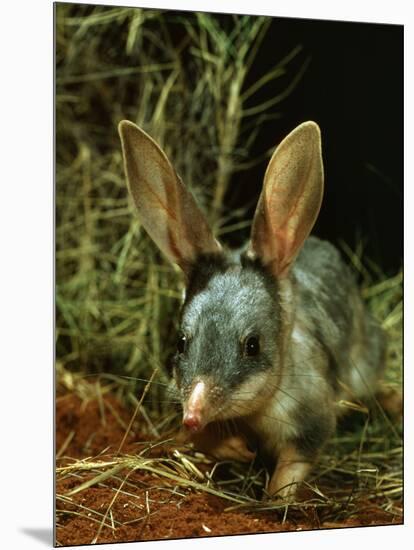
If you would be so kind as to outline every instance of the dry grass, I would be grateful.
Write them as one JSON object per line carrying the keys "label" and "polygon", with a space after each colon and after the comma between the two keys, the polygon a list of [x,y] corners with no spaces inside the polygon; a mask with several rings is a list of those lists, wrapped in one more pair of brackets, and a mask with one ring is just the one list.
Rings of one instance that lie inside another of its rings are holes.
{"label": "dry grass", "polygon": [[[127,197],[117,126],[123,117],[134,121],[150,133],[164,148],[208,215],[218,235],[237,231],[250,223],[243,218],[243,211],[224,211],[223,201],[231,176],[252,163],[249,150],[263,122],[281,115],[273,109],[297,83],[306,65],[305,59],[300,72],[290,75],[287,90],[277,80],[287,73],[292,59],[300,55],[300,47],[295,48],[285,59],[275,60],[275,65],[254,84],[247,87],[245,82],[269,23],[268,19],[260,17],[228,16],[215,17],[205,14],[164,13],[157,11],[58,4],[56,16],[57,32],[57,98],[56,255],[57,355],[63,366],[87,372],[110,372],[148,379],[155,367],[164,366],[172,348],[173,326],[180,297],[180,277],[160,255],[140,226]],[[255,104],[255,95],[268,88],[271,100]]]}
{"label": "dry grass", "polygon": [[[153,10],[56,4],[57,73],[56,82],[57,134],[56,157],[56,286],[57,386],[79,394],[85,401],[97,393],[112,392],[146,417],[151,435],[163,434],[176,418],[172,405],[164,395],[168,378],[164,367],[173,348],[181,281],[178,273],[164,261],[141,228],[128,200],[116,127],[120,119],[128,118],[147,130],[164,148],[204,209],[219,236],[248,226],[242,211],[226,212],[223,200],[234,174],[256,162],[248,153],[263,123],[281,116],[276,108],[299,81],[307,63],[298,46],[285,59],[276,59],[273,67],[250,87],[245,83],[268,26],[267,18],[238,16],[215,17],[208,14],[163,13]],[[379,407],[372,412],[356,411],[351,426],[345,426],[328,447],[310,483],[315,497],[298,505],[329,508],[333,519],[354,513],[358,498],[379,499],[384,509],[398,511],[402,497],[402,446],[400,428],[384,416]],[[257,500],[258,490],[266,480],[266,471],[232,464],[230,478],[220,479],[220,468],[189,448],[165,460],[119,454],[114,460],[80,460],[58,469],[57,476],[77,476],[79,490],[92,484],[104,484],[109,477],[123,479],[126,473],[142,468],[180,487],[217,494],[229,501],[229,507],[253,508],[281,507],[278,503],[265,504]],[[386,279],[375,266],[362,264],[360,250],[349,254],[364,280],[363,293],[375,316],[380,320],[389,337],[386,383],[398,390],[402,386],[402,273]],[[318,480],[340,487],[352,481],[352,493],[337,491],[334,499],[320,492]],[[289,63],[296,57],[303,57],[301,69],[292,74]],[[83,473],[93,472],[97,476],[82,485]],[[257,93],[267,89],[268,99],[256,102]],[[94,519],[101,525],[108,521],[107,513]],[[210,467],[209,473],[200,472],[199,461]],[[279,78],[287,75],[290,84],[282,86]],[[57,495],[63,501],[71,495]],[[93,374],[95,385],[87,380]]]}
{"label": "dry grass", "polygon": [[[355,411],[339,429],[336,437],[331,440],[308,483],[312,496],[306,500],[291,504],[292,509],[316,508],[323,511],[324,521],[333,523],[358,515],[360,502],[373,502],[385,511],[402,517],[402,498],[403,494],[402,471],[403,450],[399,423],[384,416],[381,406],[377,403],[371,410],[354,405]],[[105,487],[105,482],[110,478],[120,483],[136,470],[149,472],[159,479],[160,487],[164,487],[166,481],[175,490],[186,488],[219,496],[228,501],[228,510],[253,510],[257,511],[276,510],[285,515],[286,505],[277,501],[261,502],[261,495],[268,475],[265,469],[258,466],[239,464],[226,465],[227,476],[222,476],[222,463],[212,462],[209,458],[189,447],[175,448],[173,455],[155,458],[146,457],[155,444],[147,444],[139,454],[132,456],[121,453],[106,459],[95,457],[73,461],[57,470],[58,479],[73,475],[76,479],[76,487],[71,493],[56,496],[64,500],[85,489],[94,486]],[[385,383],[398,391],[401,387],[401,275],[392,278],[365,288],[364,292],[369,299],[372,309],[379,307],[383,313],[383,325],[389,336],[388,360]],[[74,386],[87,399],[80,379]],[[102,394],[113,387],[103,383]],[[137,404],[137,409],[143,405],[141,398]],[[160,440],[158,444],[163,445],[169,442]],[[328,492],[320,487],[328,487]],[[117,382],[122,385],[122,379]],[[134,490],[129,486],[128,491]]]}

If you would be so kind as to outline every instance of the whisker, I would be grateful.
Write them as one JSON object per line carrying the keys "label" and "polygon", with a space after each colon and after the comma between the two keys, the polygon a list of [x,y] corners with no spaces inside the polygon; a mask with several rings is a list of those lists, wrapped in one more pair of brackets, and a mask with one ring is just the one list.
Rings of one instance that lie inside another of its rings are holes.
{"label": "whisker", "polygon": [[237,428],[236,423],[234,419],[230,419],[229,422],[230,435],[236,435],[237,433]]}
{"label": "whisker", "polygon": [[[314,408],[313,408],[306,402],[299,399],[292,395],[287,391],[279,387],[276,391],[279,391],[295,402],[301,407],[312,413],[316,412]],[[230,398],[228,401],[237,405],[246,403],[246,398]],[[277,394],[272,397],[275,401],[282,409],[286,410],[286,407],[280,399],[278,399]],[[251,393],[250,396],[254,397],[255,394]],[[249,397],[249,394],[247,392],[246,396]],[[293,389],[301,389],[299,388],[290,388]],[[247,403],[245,407],[248,407]]]}
{"label": "whisker", "polygon": [[147,398],[149,399],[145,399],[143,403],[147,404],[150,403],[164,403],[177,404],[181,404],[181,401],[179,400],[169,400],[165,399],[161,400],[157,398]]}
{"label": "whisker", "polygon": [[[105,378],[116,381],[117,379],[121,379],[137,381],[148,383],[150,379],[124,375],[114,375],[110,373],[100,373],[96,374],[90,373],[89,374],[85,374],[81,377],[86,378],[92,377],[99,378]],[[152,381],[151,384],[162,385],[160,386],[168,387],[169,383]]]}
{"label": "whisker", "polygon": [[[279,391],[294,401],[300,406],[305,408],[311,412],[314,412],[314,410],[306,403],[298,399],[292,395],[287,391],[279,387],[278,390]],[[278,403],[282,406],[281,402]]]}
{"label": "whisker", "polygon": [[[262,414],[262,417],[265,418],[273,420],[293,427],[297,427],[297,424],[288,421],[272,415],[268,415]],[[247,408],[247,404],[244,409],[239,404],[238,406],[238,410],[234,408],[232,408],[228,409],[229,412],[235,414],[237,418],[237,416],[241,416],[245,415],[243,413],[249,412],[251,411]]]}

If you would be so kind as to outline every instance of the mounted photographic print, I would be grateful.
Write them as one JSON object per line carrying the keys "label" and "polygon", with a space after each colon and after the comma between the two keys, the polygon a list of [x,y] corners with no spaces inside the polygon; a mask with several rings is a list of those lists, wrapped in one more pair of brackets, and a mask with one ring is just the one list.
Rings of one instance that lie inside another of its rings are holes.
{"label": "mounted photographic print", "polygon": [[403,26],[69,3],[55,3],[56,164],[56,396],[55,429],[56,467],[55,544],[66,546],[399,524],[403,523],[402,360]]}

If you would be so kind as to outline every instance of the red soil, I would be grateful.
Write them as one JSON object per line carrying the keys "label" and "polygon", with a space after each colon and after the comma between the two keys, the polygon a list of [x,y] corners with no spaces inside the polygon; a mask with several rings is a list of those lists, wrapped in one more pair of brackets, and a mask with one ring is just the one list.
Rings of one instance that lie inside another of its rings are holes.
{"label": "red soil", "polygon": [[[96,542],[100,543],[107,542],[135,541],[267,532],[288,531],[370,525],[398,524],[402,522],[401,516],[381,509],[380,502],[362,501],[355,514],[344,513],[342,521],[334,520],[321,509],[290,510],[285,521],[280,511],[225,511],[232,503],[212,495],[197,493],[187,488],[175,488],[173,483],[155,477],[147,472],[122,470],[114,477],[63,500],[58,496],[56,505],[57,513],[56,544],[62,546],[89,544],[99,535]],[[113,396],[107,395],[99,402],[95,399],[84,405],[77,395],[66,394],[57,397],[56,414],[56,450],[62,457],[57,460],[57,466],[70,463],[70,458],[82,458],[95,456],[101,453],[100,458],[114,456],[125,434],[125,426],[129,424],[132,413],[121,406]],[[97,474],[88,472],[78,476],[57,475],[56,493],[61,496]],[[122,449],[123,453],[136,454],[143,448],[142,439],[135,424]],[[100,530],[100,524],[109,507],[111,512],[106,515],[105,526]],[[158,447],[156,452],[164,456],[169,451]],[[123,482],[122,492],[116,493]]]}

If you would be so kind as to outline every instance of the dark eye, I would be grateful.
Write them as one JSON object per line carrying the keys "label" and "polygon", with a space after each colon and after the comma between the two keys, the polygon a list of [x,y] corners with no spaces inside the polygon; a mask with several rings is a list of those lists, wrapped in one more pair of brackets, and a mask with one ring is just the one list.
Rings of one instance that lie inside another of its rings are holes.
{"label": "dark eye", "polygon": [[187,344],[187,339],[185,335],[184,334],[180,334],[178,338],[177,345],[177,350],[179,354],[183,354],[186,350]]}
{"label": "dark eye", "polygon": [[260,348],[259,339],[256,335],[251,335],[246,338],[246,339],[244,343],[244,352],[246,356],[250,356],[251,357],[256,356],[260,352]]}

